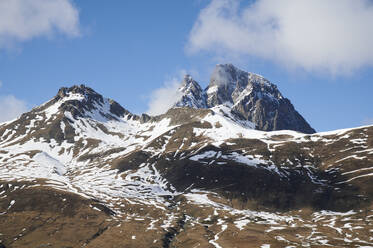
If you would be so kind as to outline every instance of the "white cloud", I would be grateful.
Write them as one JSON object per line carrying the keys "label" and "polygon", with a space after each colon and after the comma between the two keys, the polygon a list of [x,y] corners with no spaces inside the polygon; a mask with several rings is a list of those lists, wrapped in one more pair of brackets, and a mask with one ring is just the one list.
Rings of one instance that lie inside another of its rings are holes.
{"label": "white cloud", "polygon": [[325,71],[335,74],[342,74],[349,73],[364,66],[373,66],[373,60],[373,2],[368,0],[258,0],[248,5],[243,5],[239,0],[212,0],[210,4],[200,12],[199,16],[190,34],[187,46],[187,51],[193,53],[201,51],[208,51],[213,52],[220,56],[229,56],[246,55],[272,60],[283,65],[298,68],[302,68],[309,71]]}
{"label": "white cloud", "polygon": [[363,120],[361,124],[364,125],[373,125],[373,118],[368,118],[364,120]]}
{"label": "white cloud", "polygon": [[148,104],[148,109],[146,112],[151,115],[157,115],[165,113],[168,109],[170,109],[175,102],[179,100],[182,94],[178,90],[181,84],[181,79],[177,77],[174,77],[164,83],[163,87],[157,89],[151,93],[150,100]]}
{"label": "white cloud", "polygon": [[[9,121],[16,118],[17,117],[21,114],[27,111],[27,104],[23,101],[16,98],[15,96],[11,95],[0,95],[0,123],[2,122]],[[1,80],[0,81],[0,88],[1,88],[3,84]]]}
{"label": "white cloud", "polygon": [[0,0],[0,48],[3,47],[12,46],[14,42],[19,42],[26,41],[38,36],[50,36],[55,33],[61,33],[70,36],[75,36],[79,35],[79,12],[70,0]]}
{"label": "white cloud", "polygon": [[7,95],[5,96],[0,96],[0,122],[8,121],[14,119],[20,115],[21,114],[27,111],[27,107],[25,102],[21,100],[18,99],[12,95]]}

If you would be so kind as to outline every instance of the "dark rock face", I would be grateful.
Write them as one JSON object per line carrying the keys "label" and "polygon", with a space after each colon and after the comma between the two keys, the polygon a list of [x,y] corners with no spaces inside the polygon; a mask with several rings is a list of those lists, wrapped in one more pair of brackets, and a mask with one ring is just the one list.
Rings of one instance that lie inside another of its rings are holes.
{"label": "dark rock face", "polygon": [[307,133],[315,133],[315,131],[297,111],[288,99],[284,98],[276,86],[261,76],[251,73],[243,71],[230,64],[217,65],[211,76],[209,85],[203,92],[197,82],[187,76],[179,90],[183,94],[180,100],[173,106],[178,107],[182,106],[196,108],[211,108],[219,105],[223,105],[227,106],[231,109],[231,113],[254,123],[257,129],[266,131],[283,130],[292,130]]}
{"label": "dark rock face", "polygon": [[315,133],[315,131],[300,114],[296,111],[294,107],[288,99],[284,98],[276,99],[278,98],[271,98],[265,95],[264,96],[257,92],[254,92],[244,97],[240,102],[235,104],[232,110],[241,114],[246,119],[254,123],[258,129],[266,131],[281,130],[292,130],[299,131],[303,133]]}
{"label": "dark rock face", "polygon": [[121,105],[113,100],[110,99],[109,101],[110,103],[110,111],[111,113],[116,115],[117,116],[121,117],[125,115],[130,115],[130,112],[122,107]]}

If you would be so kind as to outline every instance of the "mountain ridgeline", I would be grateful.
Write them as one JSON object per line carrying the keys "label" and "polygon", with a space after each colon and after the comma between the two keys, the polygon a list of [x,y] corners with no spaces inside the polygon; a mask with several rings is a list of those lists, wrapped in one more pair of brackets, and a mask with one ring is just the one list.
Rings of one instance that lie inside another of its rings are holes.
{"label": "mountain ridgeline", "polygon": [[133,114],[114,101],[83,85],[61,88],[51,100],[21,115],[18,119],[0,124],[0,247],[12,248],[47,247],[84,247],[88,248],[143,247],[161,248],[180,247],[187,248],[204,247],[208,248],[285,247],[372,247],[373,213],[373,125],[321,133],[316,133],[275,86],[261,76],[240,70],[229,64],[216,66],[209,85],[204,91],[190,76],[185,76],[178,93],[180,97],[166,113],[155,116]]}
{"label": "mountain ridgeline", "polygon": [[173,106],[180,107],[203,108],[212,108],[221,105],[227,106],[230,110],[231,114],[237,118],[249,121],[254,124],[256,129],[265,131],[284,130],[292,130],[310,134],[316,132],[297,111],[288,99],[284,98],[276,86],[261,76],[241,70],[230,64],[218,64],[213,71],[208,87],[203,91],[201,87],[189,74],[185,76],[179,90],[181,94],[180,99]]}

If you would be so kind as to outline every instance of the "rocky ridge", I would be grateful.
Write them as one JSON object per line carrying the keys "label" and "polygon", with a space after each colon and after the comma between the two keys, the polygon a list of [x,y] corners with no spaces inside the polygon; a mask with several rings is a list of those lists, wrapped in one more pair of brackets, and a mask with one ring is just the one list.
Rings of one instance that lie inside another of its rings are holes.
{"label": "rocky ridge", "polygon": [[252,122],[257,129],[265,131],[284,130],[292,130],[307,133],[315,133],[315,131],[297,111],[288,99],[283,97],[276,86],[260,75],[243,71],[230,64],[218,64],[215,68],[211,76],[210,83],[206,89],[202,90],[198,83],[192,79],[189,75],[186,75],[179,89],[182,96],[174,105],[176,107],[209,108],[220,106],[224,106],[229,109],[229,113],[237,118]]}

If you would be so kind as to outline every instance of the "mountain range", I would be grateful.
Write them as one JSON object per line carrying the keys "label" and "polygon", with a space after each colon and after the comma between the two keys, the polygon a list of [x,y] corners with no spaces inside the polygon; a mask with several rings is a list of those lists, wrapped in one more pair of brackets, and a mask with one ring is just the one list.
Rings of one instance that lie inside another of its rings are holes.
{"label": "mountain range", "polygon": [[281,94],[276,86],[261,76],[241,70],[230,64],[222,64],[214,69],[208,86],[205,90],[189,75],[185,76],[178,90],[179,98],[166,113],[156,116],[133,114],[112,99],[106,98],[85,85],[61,88],[51,100],[21,115],[18,119],[0,124],[0,247],[226,247],[373,247],[373,181],[373,126],[368,126],[317,133],[295,109],[291,102]]}

